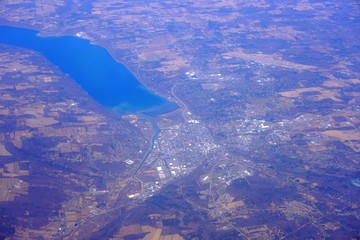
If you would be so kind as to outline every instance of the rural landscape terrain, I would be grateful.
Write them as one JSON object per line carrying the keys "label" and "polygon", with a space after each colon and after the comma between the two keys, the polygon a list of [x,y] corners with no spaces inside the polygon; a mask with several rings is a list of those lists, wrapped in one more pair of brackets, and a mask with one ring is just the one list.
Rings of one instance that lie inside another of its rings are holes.
{"label": "rural landscape terrain", "polygon": [[125,66],[145,87],[179,106],[177,110],[151,117],[137,113],[121,115],[112,112],[98,103],[74,80],[36,51],[0,43],[0,239],[144,239],[148,240],[217,239],[360,239],[360,3],[356,1],[331,1],[309,0],[294,1],[242,0],[200,0],[196,1],[142,0],[123,1],[109,0],[1,0],[0,5],[0,25],[38,30],[41,36],[73,36],[90,40],[91,44],[106,48],[114,59]]}

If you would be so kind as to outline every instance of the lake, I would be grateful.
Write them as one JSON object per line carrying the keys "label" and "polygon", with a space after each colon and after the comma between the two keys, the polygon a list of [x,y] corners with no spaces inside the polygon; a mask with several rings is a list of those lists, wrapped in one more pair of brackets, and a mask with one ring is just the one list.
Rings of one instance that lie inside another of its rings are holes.
{"label": "lake", "polygon": [[143,113],[149,115],[155,115],[175,110],[178,106],[174,103],[170,102],[148,90],[121,64],[114,60],[105,48],[91,44],[89,40],[79,38],[70,36],[52,37],[38,37],[38,31],[27,29],[4,26],[0,26],[0,43],[7,44],[34,50],[40,53],[63,72],[67,74],[73,79],[91,96],[98,102],[107,108],[119,114],[136,113]]}

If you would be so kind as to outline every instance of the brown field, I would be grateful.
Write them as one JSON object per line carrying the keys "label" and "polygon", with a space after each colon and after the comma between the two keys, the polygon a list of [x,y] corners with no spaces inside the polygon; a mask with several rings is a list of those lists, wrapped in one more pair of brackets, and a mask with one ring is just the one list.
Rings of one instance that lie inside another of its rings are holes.
{"label": "brown field", "polygon": [[9,152],[7,150],[4,145],[0,143],[0,156],[11,156],[13,155]]}
{"label": "brown field", "polygon": [[322,85],[326,87],[331,87],[329,88],[334,87],[334,88],[341,87],[345,87],[349,86],[346,82],[333,80],[328,80],[330,81],[325,81]]}
{"label": "brown field", "polygon": [[28,184],[25,182],[19,179],[15,178],[0,178],[0,201],[14,201],[15,197],[20,195],[21,194],[28,194]]}
{"label": "brown field", "polygon": [[5,170],[2,168],[0,168],[0,173],[5,177],[14,177],[23,176],[27,176],[29,175],[29,171],[27,170],[21,170],[19,164],[19,162],[14,162],[6,164],[5,165],[6,173]]}
{"label": "brown field", "polygon": [[135,225],[130,225],[122,227],[121,230],[121,231],[123,235],[138,234],[143,232],[140,224],[133,224]]}
{"label": "brown field", "polygon": [[182,68],[188,68],[189,66],[189,65],[186,60],[180,57],[178,59],[174,59],[166,61],[162,61],[161,64],[164,66],[157,68],[154,69],[161,72],[177,71],[181,69]]}
{"label": "brown field", "polygon": [[238,48],[235,51],[229,52],[222,54],[224,56],[234,57],[243,59],[244,60],[257,62],[269,65],[272,65],[287,68],[301,70],[314,70],[315,68],[314,66],[299,64],[283,60],[282,60],[280,56],[261,54],[263,53],[253,54],[248,54],[244,53],[243,49]]}
{"label": "brown field", "polygon": [[360,140],[360,132],[359,132],[355,130],[330,130],[322,132],[321,133],[331,137],[337,138],[341,140],[341,141],[354,140]]}
{"label": "brown field", "polygon": [[358,79],[339,79],[333,76],[332,74],[327,73],[323,75],[327,77],[331,80],[329,80],[324,82],[322,85],[326,87],[343,87],[347,87],[351,85],[355,85],[360,83],[360,80]]}
{"label": "brown field", "polygon": [[159,240],[161,235],[162,229],[158,229],[150,226],[142,226],[143,233],[144,232],[150,232],[150,233],[146,235],[143,239],[144,240]]}
{"label": "brown field", "polygon": [[309,88],[303,88],[297,89],[292,91],[282,92],[279,94],[285,97],[294,98],[300,97],[302,93],[311,92],[319,92],[319,94],[315,94],[308,97],[312,97],[314,101],[318,101],[329,98],[330,99],[337,102],[341,102],[342,101],[338,98],[336,98],[340,96],[339,95],[336,91],[332,90],[328,90],[320,87],[313,87]]}
{"label": "brown field", "polygon": [[60,122],[54,119],[55,118],[43,117],[39,116],[38,118],[34,118],[26,119],[26,125],[32,128],[38,128],[51,125],[58,123]]}
{"label": "brown field", "polygon": [[139,224],[133,224],[135,225],[130,225],[122,227],[120,231],[111,239],[115,240],[122,239],[125,237],[123,236],[131,235],[135,234],[148,233],[143,239],[144,240],[185,240],[179,234],[165,235],[161,235],[162,231],[162,229],[161,228],[157,228],[145,225],[146,226],[142,226]]}
{"label": "brown field", "polygon": [[231,202],[227,204],[222,204],[222,207],[227,210],[234,208],[243,206],[245,205],[243,201],[241,200],[239,201]]}
{"label": "brown field", "polygon": [[301,194],[309,200],[316,203],[317,202],[318,202],[316,198],[313,196],[309,194]]}
{"label": "brown field", "polygon": [[168,235],[160,236],[159,240],[183,240],[185,239],[178,234],[174,234],[172,235]]}

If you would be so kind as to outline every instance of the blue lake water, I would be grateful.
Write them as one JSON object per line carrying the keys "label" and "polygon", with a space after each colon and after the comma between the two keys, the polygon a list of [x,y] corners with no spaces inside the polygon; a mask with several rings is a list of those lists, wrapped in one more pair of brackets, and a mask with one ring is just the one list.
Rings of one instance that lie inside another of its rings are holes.
{"label": "blue lake water", "polygon": [[34,50],[40,53],[63,72],[68,74],[73,79],[98,102],[104,106],[119,114],[139,112],[150,115],[154,115],[175,110],[178,106],[174,103],[170,102],[163,98],[151,92],[138,82],[136,78],[121,64],[115,61],[106,49],[99,46],[90,44],[90,41],[75,37],[68,36],[56,37],[37,37],[38,31],[26,29],[4,26],[0,26],[0,43],[7,44]]}

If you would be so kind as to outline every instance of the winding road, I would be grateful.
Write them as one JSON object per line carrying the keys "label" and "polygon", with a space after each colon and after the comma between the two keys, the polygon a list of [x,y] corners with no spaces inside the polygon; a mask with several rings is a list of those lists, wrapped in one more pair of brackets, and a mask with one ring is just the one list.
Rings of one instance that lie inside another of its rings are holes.
{"label": "winding road", "polygon": [[177,84],[176,84],[172,87],[171,92],[173,96],[176,100],[182,109],[182,116],[186,122],[192,119],[191,118],[189,115],[189,110],[187,106],[182,100],[177,97],[174,91],[174,89],[179,85]]}

